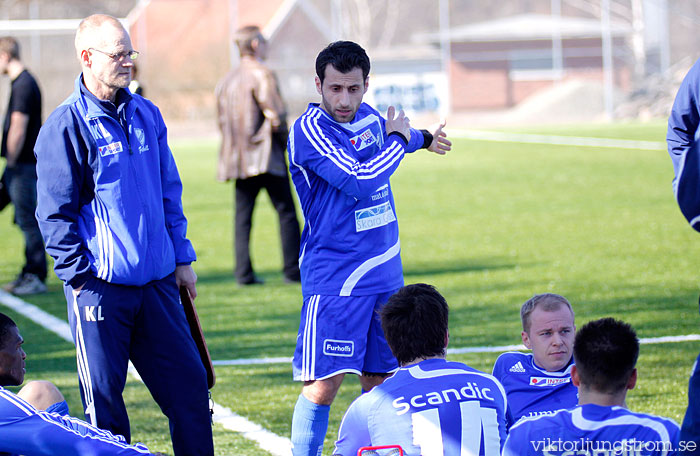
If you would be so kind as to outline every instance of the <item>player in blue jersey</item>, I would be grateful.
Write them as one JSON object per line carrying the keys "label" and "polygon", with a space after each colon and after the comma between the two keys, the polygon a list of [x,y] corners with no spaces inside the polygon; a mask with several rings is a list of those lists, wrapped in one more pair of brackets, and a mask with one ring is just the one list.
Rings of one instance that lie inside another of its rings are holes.
{"label": "player in blue jersey", "polygon": [[29,382],[15,395],[3,387],[21,385],[24,380],[26,355],[22,347],[24,341],[14,321],[0,312],[0,454],[5,455],[21,454],[26,456],[45,455],[77,456],[82,455],[147,455],[151,454],[143,444],[128,445],[122,436],[115,436],[109,432],[95,428],[87,423],[69,416],[67,405],[60,392],[52,383],[44,381]]}
{"label": "player in blue jersey", "polygon": [[639,342],[633,329],[626,323],[609,318],[589,322],[583,326],[576,335],[573,349],[575,362],[571,372],[572,381],[579,389],[579,405],[571,409],[559,411],[552,415],[545,415],[521,420],[511,428],[503,452],[503,456],[548,455],[590,455],[603,456],[624,455],[647,456],[675,456],[679,442],[679,426],[669,419],[646,414],[632,412],[624,407],[627,390],[634,389],[637,379],[637,371],[635,367],[639,352]]}
{"label": "player in blue jersey", "polygon": [[291,129],[288,144],[290,172],[300,200],[305,220],[299,259],[304,300],[293,365],[294,379],[305,382],[295,408],[292,426],[292,440],[295,456],[320,454],[327,428],[329,409],[346,373],[358,374],[364,390],[368,391],[398,366],[382,334],[376,312],[403,283],[398,227],[391,188],[389,180],[406,153],[422,148],[443,155],[451,146],[443,131],[444,123],[432,131],[412,129],[402,110],[397,115],[393,106],[389,108],[386,118],[361,100],[368,87],[370,62],[364,50],[354,42],[343,41],[330,44],[318,56],[316,62],[316,87],[322,99],[320,104],[312,103]]}
{"label": "player in blue jersey", "polygon": [[507,393],[509,406],[507,419],[509,427],[522,417],[551,413],[558,410],[575,406],[577,402],[577,389],[571,382],[571,369],[573,364],[572,347],[575,332],[574,313],[570,303],[562,296],[550,293],[534,295],[521,306],[521,318],[523,330],[521,334],[522,342],[533,353],[507,352],[499,356],[494,365],[493,374],[503,385]]}
{"label": "player in blue jersey", "polygon": [[469,455],[500,456],[506,433],[505,413],[506,407],[506,395],[500,383],[492,376],[460,363],[447,361],[445,357],[448,340],[448,306],[445,300],[432,285],[414,284],[401,288],[379,312],[386,339],[401,368],[373,390],[354,401],[347,411],[341,425],[334,455],[356,456],[359,448],[366,446],[400,445],[406,455],[415,456]]}

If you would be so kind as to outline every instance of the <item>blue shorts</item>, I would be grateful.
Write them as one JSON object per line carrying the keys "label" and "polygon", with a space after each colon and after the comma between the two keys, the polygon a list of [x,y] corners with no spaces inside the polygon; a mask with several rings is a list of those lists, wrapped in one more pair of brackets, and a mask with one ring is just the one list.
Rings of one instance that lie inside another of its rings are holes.
{"label": "blue shorts", "polygon": [[360,375],[364,372],[381,373],[388,373],[398,368],[398,364],[390,350],[383,333],[377,312],[395,291],[375,295],[342,297],[336,296],[313,295],[304,300],[296,347],[293,360],[293,378],[297,381],[321,380],[343,373],[354,373]]}
{"label": "blue shorts", "polygon": [[46,408],[46,412],[60,414],[58,415],[66,416],[70,416],[69,413],[69,408],[67,403],[65,400],[60,402],[55,403],[50,406]]}

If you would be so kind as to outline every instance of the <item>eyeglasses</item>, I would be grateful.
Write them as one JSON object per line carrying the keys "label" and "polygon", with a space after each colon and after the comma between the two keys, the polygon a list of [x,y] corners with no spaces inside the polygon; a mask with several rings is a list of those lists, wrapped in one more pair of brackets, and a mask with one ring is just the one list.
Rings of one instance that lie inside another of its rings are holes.
{"label": "eyeglasses", "polygon": [[93,48],[89,48],[88,50],[96,51],[105,55],[116,61],[120,61],[127,57],[132,61],[136,60],[140,53],[134,50],[126,51],[118,53],[110,53]]}

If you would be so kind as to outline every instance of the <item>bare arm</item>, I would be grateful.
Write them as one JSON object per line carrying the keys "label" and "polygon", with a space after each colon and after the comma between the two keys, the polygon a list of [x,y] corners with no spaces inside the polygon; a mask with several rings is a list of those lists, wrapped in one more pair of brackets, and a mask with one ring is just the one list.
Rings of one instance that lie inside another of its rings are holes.
{"label": "bare arm", "polygon": [[29,115],[18,111],[13,111],[10,115],[10,124],[7,136],[7,165],[11,167],[15,165],[25,142],[27,128],[29,120]]}
{"label": "bare arm", "polygon": [[431,129],[431,133],[433,134],[433,141],[427,149],[438,154],[443,155],[447,152],[451,150],[451,141],[447,139],[447,136],[443,129],[447,123],[444,119],[441,123]]}

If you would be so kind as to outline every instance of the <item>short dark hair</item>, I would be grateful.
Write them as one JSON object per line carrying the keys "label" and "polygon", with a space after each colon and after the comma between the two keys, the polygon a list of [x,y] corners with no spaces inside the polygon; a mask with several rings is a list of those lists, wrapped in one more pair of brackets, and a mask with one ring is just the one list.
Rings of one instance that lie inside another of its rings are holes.
{"label": "short dark hair", "polygon": [[12,319],[6,315],[0,312],[0,349],[4,349],[8,341],[8,336],[10,329],[16,327],[16,323]]}
{"label": "short dark hair", "polygon": [[20,47],[18,41],[13,37],[9,36],[0,37],[0,52],[6,52],[10,57],[10,59],[19,60],[20,56]]}
{"label": "short dark hair", "polygon": [[318,54],[316,61],[316,73],[322,85],[325,77],[325,69],[329,63],[338,71],[342,73],[348,73],[355,68],[361,68],[363,76],[363,81],[365,81],[370,71],[370,60],[364,49],[356,43],[349,41],[338,41],[331,43]]}
{"label": "short dark hair", "polygon": [[405,286],[389,298],[387,304],[379,311],[382,327],[389,346],[400,365],[404,365],[418,358],[424,358],[445,355],[446,338],[448,331],[448,306],[443,296],[431,285],[420,283]]}
{"label": "short dark hair", "polygon": [[616,393],[626,388],[627,383],[634,370],[639,355],[639,341],[633,328],[627,323],[611,318],[604,318],[586,323],[577,333],[574,341],[573,354],[576,367],[579,374],[581,384],[597,392],[608,394]]}
{"label": "short dark hair", "polygon": [[560,307],[565,306],[571,311],[572,315],[574,315],[573,308],[567,299],[560,295],[552,293],[543,293],[535,295],[523,304],[520,312],[523,331],[529,333],[531,325],[531,313],[537,308],[542,308],[543,311],[551,312],[559,310]]}

